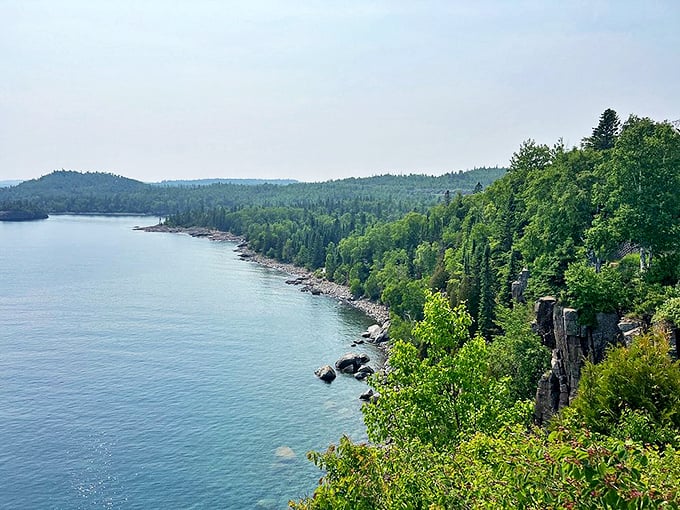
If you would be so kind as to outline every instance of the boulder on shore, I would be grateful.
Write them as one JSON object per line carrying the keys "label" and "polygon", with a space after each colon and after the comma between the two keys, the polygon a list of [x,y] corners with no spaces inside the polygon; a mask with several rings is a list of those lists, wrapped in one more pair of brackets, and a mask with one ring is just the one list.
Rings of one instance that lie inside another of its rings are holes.
{"label": "boulder on shore", "polygon": [[362,380],[366,378],[370,375],[374,373],[374,372],[373,368],[368,365],[362,365],[357,371],[354,376],[356,380]]}
{"label": "boulder on shore", "polygon": [[374,403],[378,400],[379,396],[380,396],[378,392],[374,392],[374,390],[369,388],[366,392],[362,393],[359,397],[359,399],[368,402]]}
{"label": "boulder on shore", "polygon": [[361,336],[365,338],[368,338],[370,342],[375,343],[379,343],[386,342],[389,338],[389,334],[390,322],[388,319],[382,326],[375,324],[369,327]]}
{"label": "boulder on shore", "polygon": [[325,382],[328,383],[332,382],[336,377],[336,372],[330,365],[326,365],[319,368],[315,371],[315,375]]}
{"label": "boulder on shore", "polygon": [[374,339],[380,334],[382,329],[380,325],[376,324],[374,324],[367,329],[366,333],[368,337],[369,338]]}
{"label": "boulder on shore", "polygon": [[369,362],[370,358],[365,354],[352,353],[348,353],[339,358],[335,363],[335,368],[340,371],[344,373],[348,373],[353,374],[357,372],[361,366]]}

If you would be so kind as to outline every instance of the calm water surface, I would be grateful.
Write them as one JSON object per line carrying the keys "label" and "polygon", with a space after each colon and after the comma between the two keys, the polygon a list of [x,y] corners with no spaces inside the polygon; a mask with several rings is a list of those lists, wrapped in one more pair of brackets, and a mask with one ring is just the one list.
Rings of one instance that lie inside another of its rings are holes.
{"label": "calm water surface", "polygon": [[[0,223],[0,508],[64,509],[79,508],[285,508],[288,499],[311,493],[321,473],[304,457],[307,450],[322,449],[345,433],[356,440],[366,437],[357,397],[366,386],[349,377],[340,377],[329,386],[315,378],[313,370],[338,358],[371,322],[362,315],[325,297],[314,297],[284,283],[286,275],[238,260],[232,243],[219,243],[180,235],[136,232],[131,227],[154,222],[149,218],[55,216],[41,222]],[[379,352],[367,351],[377,361]]]}

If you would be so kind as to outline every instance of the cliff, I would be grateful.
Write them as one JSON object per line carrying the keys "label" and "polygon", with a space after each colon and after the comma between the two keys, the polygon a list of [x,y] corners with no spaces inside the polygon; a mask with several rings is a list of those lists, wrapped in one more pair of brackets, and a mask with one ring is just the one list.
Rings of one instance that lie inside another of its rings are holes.
{"label": "cliff", "polygon": [[586,326],[579,323],[577,310],[561,306],[554,297],[543,297],[536,302],[534,329],[541,337],[544,345],[552,349],[551,369],[543,375],[539,383],[536,395],[535,420],[537,424],[544,424],[558,411],[571,403],[576,394],[582,368],[587,360],[593,363],[602,361],[608,346],[623,342],[623,334],[619,326],[619,316],[614,313],[597,313],[597,326]]}

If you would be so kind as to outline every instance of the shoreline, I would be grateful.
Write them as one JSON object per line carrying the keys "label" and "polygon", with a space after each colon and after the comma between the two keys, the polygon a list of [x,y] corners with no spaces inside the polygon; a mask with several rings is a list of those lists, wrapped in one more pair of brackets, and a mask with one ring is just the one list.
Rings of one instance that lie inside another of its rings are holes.
{"label": "shoreline", "polygon": [[324,295],[362,312],[382,327],[389,319],[389,311],[387,306],[371,301],[365,298],[355,299],[347,286],[338,284],[316,276],[309,270],[290,263],[286,263],[275,260],[255,252],[248,247],[245,238],[227,232],[201,227],[173,227],[159,224],[145,227],[134,227],[134,230],[149,232],[176,233],[185,234],[199,238],[206,238],[212,241],[225,241],[238,243],[235,251],[239,252],[239,257],[245,261],[251,261],[259,265],[285,273],[295,278],[286,281],[287,284],[302,286],[301,290],[308,291],[314,295]]}

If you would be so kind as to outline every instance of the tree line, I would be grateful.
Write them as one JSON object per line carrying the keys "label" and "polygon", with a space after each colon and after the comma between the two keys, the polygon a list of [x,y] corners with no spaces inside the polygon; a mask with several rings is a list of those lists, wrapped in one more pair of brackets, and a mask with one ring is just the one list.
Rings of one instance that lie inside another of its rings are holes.
{"label": "tree line", "polygon": [[566,303],[584,309],[586,321],[601,311],[617,311],[648,320],[665,300],[675,296],[680,273],[680,248],[677,241],[680,224],[680,135],[671,125],[633,116],[621,124],[615,112],[608,109],[580,147],[567,148],[560,140],[551,147],[528,139],[512,157],[507,174],[475,193],[440,192],[436,205],[421,208],[389,188],[379,194],[353,192],[302,200],[288,206],[267,206],[200,208],[169,217],[173,225],[203,225],[231,231],[246,237],[252,248],[268,256],[324,272],[327,279],[349,286],[356,297],[366,296],[389,305],[398,328],[402,324],[407,337],[408,324],[421,319],[426,290],[445,291],[453,307],[464,302],[473,318],[471,333],[479,332],[488,340],[502,331],[497,327],[498,312],[509,305],[511,284],[521,269],[527,267],[531,275],[525,294],[528,301],[547,294],[561,297]]}
{"label": "tree line", "polygon": [[365,178],[354,178],[315,183],[294,182],[286,185],[266,183],[249,185],[221,182],[208,185],[188,185],[178,186],[149,184],[109,173],[59,170],[37,179],[23,182],[19,185],[0,189],[0,205],[20,202],[51,213],[123,213],[168,216],[192,211],[197,222],[201,213],[216,208],[229,210],[247,207],[287,207],[310,208],[315,204],[359,201],[368,206],[369,202],[380,203],[387,214],[382,219],[395,218],[398,213],[414,209],[423,210],[437,202],[446,190],[471,192],[477,184],[484,187],[505,173],[504,168],[480,168],[464,172],[452,172],[439,176],[409,175],[382,175]]}

